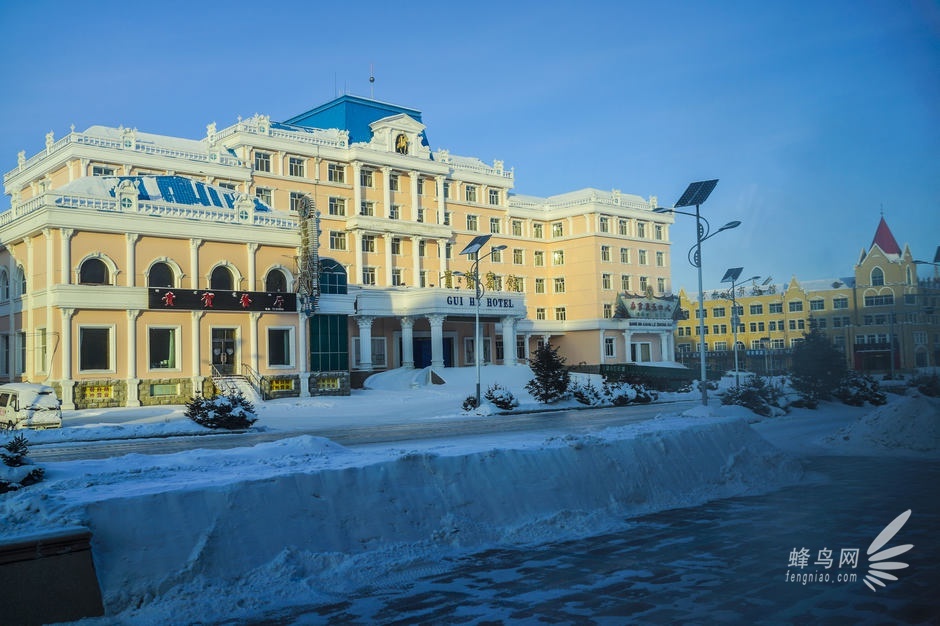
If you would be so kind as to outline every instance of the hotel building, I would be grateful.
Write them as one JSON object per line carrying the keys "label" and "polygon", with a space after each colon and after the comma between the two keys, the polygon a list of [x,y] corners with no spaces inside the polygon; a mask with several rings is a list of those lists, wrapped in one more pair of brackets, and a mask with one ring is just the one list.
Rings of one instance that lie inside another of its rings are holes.
{"label": "hotel building", "polygon": [[[491,164],[432,148],[418,110],[346,95],[280,123],[260,114],[222,129],[210,123],[203,138],[189,139],[150,134],[132,128],[95,126],[57,138],[50,132],[39,154],[19,153],[16,166],[3,177],[11,208],[0,214],[0,379],[50,383],[57,388],[65,408],[181,403],[195,392],[208,392],[222,375],[244,376],[266,396],[346,393],[376,370],[401,367],[441,369],[475,364],[475,318],[479,313],[482,357],[486,363],[521,364],[540,343],[551,342],[571,364],[615,364],[672,361],[675,300],[670,294],[670,215],[653,213],[657,199],[588,188],[546,198],[513,194],[514,173],[498,160]],[[490,235],[476,263],[484,296],[477,301],[472,258],[459,253],[479,235]]]}

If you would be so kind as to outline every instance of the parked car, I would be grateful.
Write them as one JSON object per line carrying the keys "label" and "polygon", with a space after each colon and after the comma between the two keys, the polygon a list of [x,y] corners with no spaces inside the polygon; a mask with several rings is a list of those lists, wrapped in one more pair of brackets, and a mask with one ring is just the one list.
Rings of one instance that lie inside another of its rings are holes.
{"label": "parked car", "polygon": [[57,428],[61,427],[61,402],[57,397],[54,389],[47,385],[27,383],[7,383],[0,386],[0,428],[13,429],[31,428],[36,429]]}

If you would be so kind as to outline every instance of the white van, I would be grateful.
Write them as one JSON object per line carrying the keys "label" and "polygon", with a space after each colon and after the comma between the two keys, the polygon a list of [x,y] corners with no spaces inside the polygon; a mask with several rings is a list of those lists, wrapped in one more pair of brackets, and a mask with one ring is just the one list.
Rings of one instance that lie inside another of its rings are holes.
{"label": "white van", "polygon": [[58,399],[53,388],[46,385],[26,383],[9,383],[0,385],[0,428],[11,429],[30,428],[34,429],[57,428],[61,427],[61,403]]}

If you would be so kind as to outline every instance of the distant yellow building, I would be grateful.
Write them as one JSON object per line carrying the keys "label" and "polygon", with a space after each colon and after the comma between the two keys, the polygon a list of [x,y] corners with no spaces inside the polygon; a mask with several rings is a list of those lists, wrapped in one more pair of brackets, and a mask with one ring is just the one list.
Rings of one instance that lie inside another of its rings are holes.
{"label": "distant yellow building", "polygon": [[[739,318],[737,333],[739,368],[755,372],[783,372],[789,367],[791,351],[814,324],[828,335],[834,345],[845,354],[847,367],[866,373],[895,373],[940,365],[940,279],[935,265],[928,277],[918,278],[918,266],[908,247],[901,250],[883,217],[870,247],[862,251],[851,277],[804,281],[793,277],[787,284],[763,284],[759,281],[737,287],[734,298],[727,287],[704,292],[706,358],[709,370],[715,372],[733,369],[734,360],[733,299]],[[679,291],[681,315],[676,330],[677,360],[694,367],[699,358],[698,294]]]}
{"label": "distant yellow building", "polygon": [[[484,362],[518,364],[541,343],[550,342],[572,363],[605,364],[672,361],[673,320],[614,316],[621,293],[656,299],[670,295],[670,215],[653,213],[657,199],[589,188],[546,198],[512,194],[515,174],[498,160],[490,164],[430,148],[420,111],[346,95],[282,123],[258,114],[221,130],[209,123],[204,138],[184,139],[98,125],[57,138],[49,132],[44,150],[29,157],[23,152],[3,180],[12,208],[0,215],[0,379],[45,382],[57,386],[66,408],[179,402],[224,375],[244,376],[269,395],[343,393],[376,370],[399,367],[449,367],[475,364],[475,315],[479,311]],[[470,280],[472,260],[459,252],[480,234],[492,236],[480,252],[479,273],[486,293],[478,304]]]}

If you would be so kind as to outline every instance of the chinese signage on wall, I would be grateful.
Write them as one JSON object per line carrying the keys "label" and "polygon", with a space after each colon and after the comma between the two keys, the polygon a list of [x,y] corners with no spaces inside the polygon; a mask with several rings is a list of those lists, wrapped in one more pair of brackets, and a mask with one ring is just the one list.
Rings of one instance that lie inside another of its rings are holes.
{"label": "chinese signage on wall", "polygon": [[237,291],[179,289],[165,288],[149,288],[148,305],[150,309],[178,310],[237,311],[268,312],[296,312],[296,293]]}
{"label": "chinese signage on wall", "polygon": [[651,295],[635,295],[623,293],[618,295],[614,317],[622,319],[667,320],[674,320],[678,306],[678,298],[674,296],[655,297]]}

